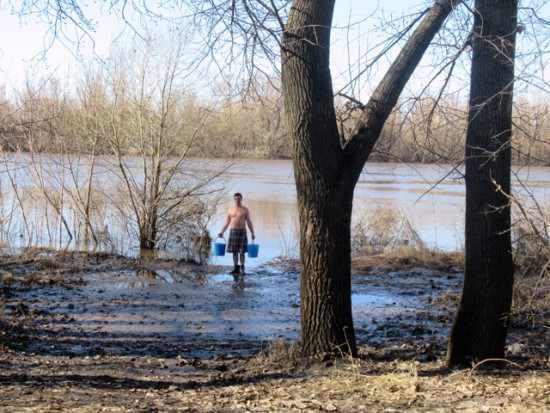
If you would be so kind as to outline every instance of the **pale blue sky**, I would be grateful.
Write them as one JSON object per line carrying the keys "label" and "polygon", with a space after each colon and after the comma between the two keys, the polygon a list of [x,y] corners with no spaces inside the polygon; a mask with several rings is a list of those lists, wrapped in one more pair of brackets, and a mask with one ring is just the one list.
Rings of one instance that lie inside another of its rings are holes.
{"label": "pale blue sky", "polygon": [[[36,16],[21,20],[16,16],[10,15],[9,10],[0,4],[0,24],[3,34],[0,38],[0,85],[5,84],[8,90],[21,86],[27,76],[34,80],[47,73],[54,73],[59,77],[63,78],[71,66],[77,66],[74,56],[77,48],[64,45],[56,41],[47,52],[45,59],[36,59],[44,49],[48,38],[46,34],[48,26],[40,22]],[[431,4],[433,0],[412,0],[408,1],[398,0],[373,1],[361,0],[337,0],[334,21],[335,28],[332,34],[333,45],[331,52],[333,62],[332,73],[336,90],[346,83],[345,79],[355,75],[359,69],[349,72],[347,59],[355,60],[369,47],[376,43],[376,32],[367,38],[366,33],[377,20],[371,18],[368,25],[364,25],[359,29],[354,27],[352,32],[336,28],[346,26],[350,18],[355,21],[372,14],[375,9],[380,18],[382,11],[387,18],[391,15],[395,17],[409,11],[420,10]],[[87,58],[92,58],[92,50],[101,57],[107,57],[111,43],[115,36],[125,26],[114,16],[99,13],[99,6],[94,2],[84,10],[87,16],[98,20],[97,32],[93,34],[96,49],[92,49],[92,39],[84,38],[80,52]],[[382,61],[379,73],[371,73],[360,80],[364,91],[353,91],[359,99],[366,99],[360,93],[369,94],[372,86],[376,85],[392,54]],[[549,56],[543,56],[536,63],[548,67],[536,75],[544,82],[544,75],[550,75],[550,67]],[[429,71],[429,64],[423,69],[419,69],[412,85],[418,87],[422,86],[422,70]],[[545,11],[540,17],[550,19],[550,2],[546,2]],[[518,42],[528,40],[528,35],[520,35]],[[527,63],[520,70],[528,70],[534,66]],[[350,55],[348,55],[347,45],[352,42]],[[550,40],[541,46],[549,48]],[[525,4],[539,0],[523,0]],[[352,43],[361,38],[361,44]],[[529,72],[524,77],[533,77]],[[547,55],[550,55],[550,50],[545,50]],[[467,74],[464,78],[467,84]]]}
{"label": "pale blue sky", "polygon": [[[5,82],[8,89],[22,84],[27,76],[35,79],[45,73],[65,73],[68,67],[76,65],[73,54],[77,52],[75,47],[64,45],[58,41],[51,45],[47,44],[50,39],[47,35],[48,25],[39,21],[39,17],[27,17],[22,20],[17,16],[12,15],[5,7],[0,9],[0,24],[3,34],[0,38],[0,82]],[[123,26],[115,16],[101,13],[97,4],[93,3],[85,8],[85,13],[98,21],[97,31],[93,35],[93,39],[85,38],[79,50],[85,58],[92,58],[93,51],[101,57],[107,57],[112,40],[122,30]],[[346,24],[350,15],[355,19],[371,14],[378,5],[388,12],[400,14],[405,9],[413,7],[418,9],[418,4],[426,4],[427,0],[418,0],[407,2],[396,0],[376,1],[338,0],[335,17],[335,25],[342,25]],[[346,41],[346,34],[335,30],[333,36],[334,42]],[[344,52],[342,47],[335,47],[333,55],[336,62],[344,60],[337,53]],[[49,46],[44,59],[41,53]],[[340,69],[335,69],[336,77]]]}

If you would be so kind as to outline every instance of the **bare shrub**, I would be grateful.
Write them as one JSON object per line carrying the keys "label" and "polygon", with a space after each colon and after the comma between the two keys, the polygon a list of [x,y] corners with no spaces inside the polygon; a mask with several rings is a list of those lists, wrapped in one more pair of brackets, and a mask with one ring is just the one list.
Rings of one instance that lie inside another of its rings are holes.
{"label": "bare shrub", "polygon": [[209,233],[208,228],[210,222],[212,218],[216,213],[220,200],[220,193],[217,192],[208,198],[204,197],[191,197],[184,202],[179,208],[173,210],[165,230],[162,235],[161,240],[166,250],[176,250],[183,254],[183,258],[189,261],[194,261],[200,264],[204,264],[210,257],[212,240]]}
{"label": "bare shrub", "polygon": [[352,225],[352,254],[372,254],[384,252],[398,248],[411,248],[417,251],[426,250],[427,248],[421,238],[408,219],[400,211],[392,209],[383,208],[378,210],[369,211],[356,217],[355,221]]}
{"label": "bare shrub", "polygon": [[513,227],[514,251],[514,256],[516,267],[516,272],[512,312],[521,320],[535,323],[540,319],[547,319],[550,311],[550,211],[548,207],[543,208],[531,198],[529,200],[519,198],[517,195],[514,199],[515,211],[518,218]]}
{"label": "bare shrub", "polygon": [[266,348],[252,359],[251,365],[253,366],[257,365],[260,369],[265,369],[266,365],[270,365],[275,367],[292,366],[298,365],[302,362],[301,355],[300,346],[298,342],[289,342],[282,337],[278,340],[269,342]]}

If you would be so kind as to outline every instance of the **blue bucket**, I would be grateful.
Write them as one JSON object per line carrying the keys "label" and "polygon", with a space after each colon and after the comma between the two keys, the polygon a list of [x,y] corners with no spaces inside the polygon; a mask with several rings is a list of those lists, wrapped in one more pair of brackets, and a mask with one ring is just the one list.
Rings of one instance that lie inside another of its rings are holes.
{"label": "blue bucket", "polygon": [[[225,256],[226,244],[225,238],[222,238],[224,242],[225,243],[220,243],[216,242],[214,243],[215,251],[215,255],[218,256]],[[215,241],[219,238],[218,236]]]}
{"label": "blue bucket", "polygon": [[248,247],[248,257],[251,258],[257,258],[258,256],[259,249],[259,245],[257,244],[249,244]]}

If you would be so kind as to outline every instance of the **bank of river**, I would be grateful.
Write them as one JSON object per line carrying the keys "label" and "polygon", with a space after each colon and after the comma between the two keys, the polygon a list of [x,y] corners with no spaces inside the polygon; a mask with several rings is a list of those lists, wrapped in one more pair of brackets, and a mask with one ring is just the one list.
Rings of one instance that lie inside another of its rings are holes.
{"label": "bank of river", "polygon": [[298,361],[292,348],[299,338],[298,266],[292,262],[257,266],[241,281],[226,274],[228,267],[192,265],[174,260],[141,260],[109,255],[35,252],[25,255],[4,255],[0,257],[0,285],[3,295],[0,342],[0,412],[31,411],[84,413],[101,411],[118,412],[158,411],[169,412],[261,412],[268,411],[291,412],[326,411],[330,412],[385,411],[440,412],[454,410],[464,412],[543,411],[549,402],[547,390],[548,374],[543,333],[511,328],[510,344],[521,342],[520,353],[506,354],[513,359],[487,374],[480,369],[453,371],[443,368],[446,342],[461,278],[460,268],[387,267],[371,260],[355,262],[352,296],[360,358],[339,363],[329,359]]}

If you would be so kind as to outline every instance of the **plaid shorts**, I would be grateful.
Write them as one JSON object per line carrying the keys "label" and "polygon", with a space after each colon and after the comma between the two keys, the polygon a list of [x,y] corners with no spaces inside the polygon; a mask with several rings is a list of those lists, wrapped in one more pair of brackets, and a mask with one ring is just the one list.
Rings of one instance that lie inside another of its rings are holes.
{"label": "plaid shorts", "polygon": [[246,229],[230,229],[228,243],[227,248],[227,252],[236,253],[234,252],[242,253],[246,253],[248,250],[247,232]]}

